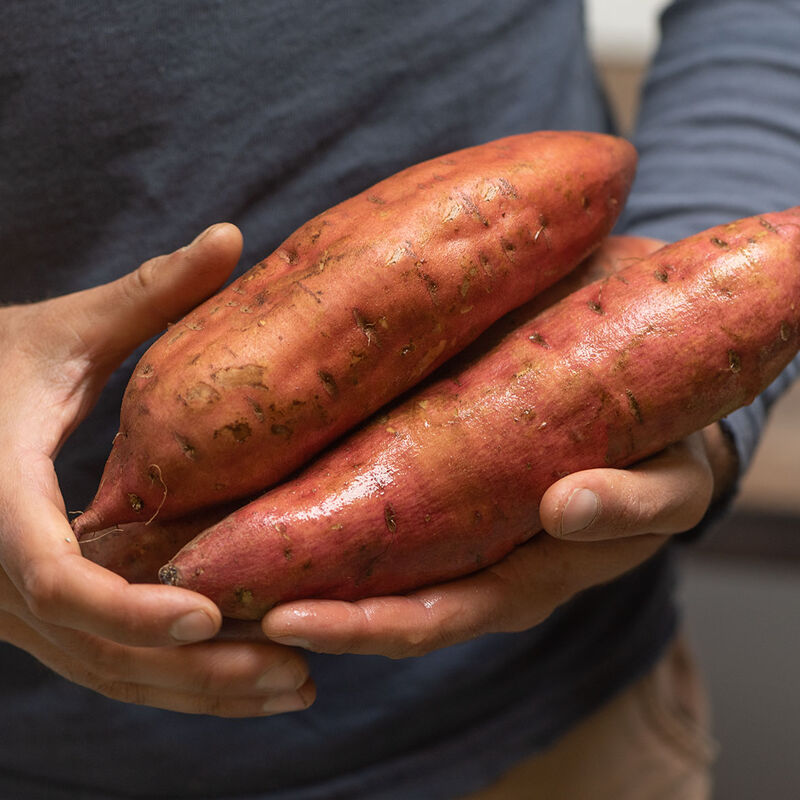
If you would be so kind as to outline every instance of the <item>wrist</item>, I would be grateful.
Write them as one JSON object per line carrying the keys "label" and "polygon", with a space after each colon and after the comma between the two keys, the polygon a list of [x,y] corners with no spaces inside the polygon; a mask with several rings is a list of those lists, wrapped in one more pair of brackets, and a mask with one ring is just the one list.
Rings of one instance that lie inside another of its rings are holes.
{"label": "wrist", "polygon": [[713,491],[710,506],[714,506],[733,492],[739,477],[739,461],[736,447],[730,436],[718,422],[704,428],[702,434],[706,452],[713,478]]}

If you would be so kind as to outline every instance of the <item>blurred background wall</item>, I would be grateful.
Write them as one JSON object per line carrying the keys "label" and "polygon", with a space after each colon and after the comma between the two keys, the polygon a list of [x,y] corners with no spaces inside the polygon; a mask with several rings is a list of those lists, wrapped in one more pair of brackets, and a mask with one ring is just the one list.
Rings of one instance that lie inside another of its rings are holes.
{"label": "blurred background wall", "polygon": [[[720,743],[715,798],[722,800],[797,800],[800,796],[800,757],[796,751],[800,738],[800,382],[778,403],[731,515],[699,544],[686,549],[683,555],[683,576],[680,594],[690,636],[705,673],[713,702],[716,737]],[[630,131],[635,120],[639,87],[658,40],[658,16],[669,0],[586,0],[591,41],[606,89],[623,131]]]}

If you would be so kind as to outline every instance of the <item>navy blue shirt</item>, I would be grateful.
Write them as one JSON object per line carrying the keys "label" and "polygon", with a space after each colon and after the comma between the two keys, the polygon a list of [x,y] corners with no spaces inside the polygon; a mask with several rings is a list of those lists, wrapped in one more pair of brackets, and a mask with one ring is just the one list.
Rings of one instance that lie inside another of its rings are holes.
{"label": "navy blue shirt", "polygon": [[[253,264],[307,218],[411,163],[468,145],[532,129],[613,129],[585,44],[581,3],[576,0],[518,0],[380,3],[358,0],[322,3],[299,0],[102,4],[78,0],[19,0],[4,3],[0,53],[0,302],[30,301],[98,284],[124,274],[148,257],[179,247],[210,223],[226,218],[242,227],[246,243],[240,271]],[[314,798],[448,798],[482,787],[519,759],[538,750],[652,666],[677,626],[670,552],[666,551],[614,583],[585,592],[531,632],[486,637],[414,659],[311,655],[319,700],[305,712],[263,719],[231,720],[179,714],[119,703],[65,681],[18,649],[0,644],[0,796],[19,798],[213,798],[310,800]],[[636,140],[641,153],[640,171],[620,229],[672,240],[731,218],[797,204],[800,163],[800,3],[757,0],[678,0],[664,18],[664,43],[651,74]],[[136,354],[112,379],[95,411],[66,444],[56,464],[68,509],[82,508],[92,496],[116,428],[119,402]],[[769,393],[729,422],[744,464],[749,460],[769,404],[793,375],[791,368]]]}

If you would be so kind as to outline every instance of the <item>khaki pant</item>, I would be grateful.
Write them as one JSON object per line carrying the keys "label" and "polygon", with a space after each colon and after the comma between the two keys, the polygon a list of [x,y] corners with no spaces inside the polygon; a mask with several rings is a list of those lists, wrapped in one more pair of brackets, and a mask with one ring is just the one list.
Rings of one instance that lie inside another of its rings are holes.
{"label": "khaki pant", "polygon": [[678,636],[652,671],[565,735],[546,751],[517,765],[495,784],[480,792],[468,796],[470,800],[678,800],[708,800],[711,796],[711,766],[717,748],[710,735],[710,718],[707,698],[701,678],[684,639]]}

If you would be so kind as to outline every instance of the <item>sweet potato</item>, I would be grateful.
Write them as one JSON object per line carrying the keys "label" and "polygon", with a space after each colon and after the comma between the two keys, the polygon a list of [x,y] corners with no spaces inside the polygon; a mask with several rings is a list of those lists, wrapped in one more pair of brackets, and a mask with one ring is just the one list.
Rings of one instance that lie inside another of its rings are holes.
{"label": "sweet potato", "polygon": [[[144,522],[127,523],[104,531],[85,534],[81,541],[83,555],[98,564],[115,572],[133,583],[157,582],[159,568],[197,535],[237,509],[237,503],[230,503],[223,506],[201,511],[189,516],[167,521],[157,519],[148,524]],[[515,320],[534,314],[591,281],[612,274],[633,260],[644,257],[660,245],[654,240],[636,237],[613,236],[603,242],[599,250],[566,276],[518,310],[508,315],[492,329],[492,336],[502,335],[502,328],[509,330],[515,326]]]}
{"label": "sweet potato", "polygon": [[187,545],[159,572],[162,581],[208,594],[230,617],[257,618],[281,600],[316,597],[348,599],[399,592],[462,575],[497,561],[540,529],[537,506],[545,489],[562,475],[585,468],[629,465],[750,402],[779,373],[800,347],[800,207],[722,225],[661,249],[615,274],[582,288],[514,329],[483,355],[474,346],[471,359],[351,435],[295,477],[230,515]]}
{"label": "sweet potato", "polygon": [[292,472],[327,444],[430,373],[510,309],[520,305],[573,268],[608,234],[626,197],[635,167],[635,151],[624,139],[579,132],[542,132],[506,138],[419,164],[385,180],[306,223],[266,259],[176,324],[147,351],[134,371],[123,400],[120,425],[95,499],[73,526],[78,534],[129,521],[172,518],[266,488]]}

